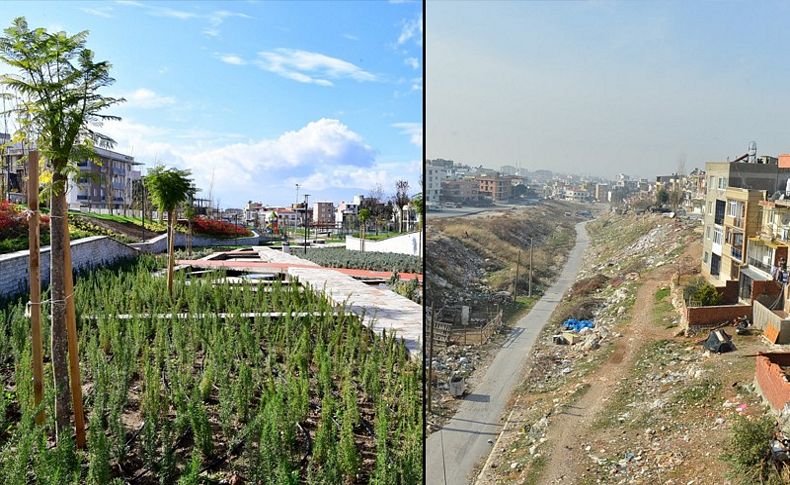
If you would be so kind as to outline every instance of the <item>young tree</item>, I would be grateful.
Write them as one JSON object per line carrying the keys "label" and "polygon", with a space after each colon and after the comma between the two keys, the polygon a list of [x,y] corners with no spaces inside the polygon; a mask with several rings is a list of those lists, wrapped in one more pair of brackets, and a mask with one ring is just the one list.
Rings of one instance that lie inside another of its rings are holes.
{"label": "young tree", "polygon": [[416,213],[417,219],[417,229],[419,230],[421,226],[423,217],[424,208],[422,194],[418,194],[410,200],[410,204],[414,209]]}
{"label": "young tree", "polygon": [[69,260],[67,203],[66,198],[68,174],[76,170],[75,162],[94,157],[93,144],[97,139],[105,139],[90,129],[105,120],[120,119],[103,113],[105,109],[124,100],[100,95],[99,90],[114,83],[114,79],[109,76],[110,65],[107,61],[95,62],[93,52],[85,47],[88,31],[69,36],[64,32],[50,33],[41,28],[31,30],[23,16],[15,19],[0,39],[0,60],[12,68],[13,73],[2,76],[0,83],[21,99],[10,112],[16,115],[20,129],[16,136],[21,140],[25,140],[25,133],[30,133],[28,142],[35,142],[38,153],[50,163],[53,174],[50,220],[51,250],[51,353],[55,390],[56,438],[60,437],[69,423],[70,408],[67,357],[67,299],[73,295],[65,295],[67,269],[65,263]]}
{"label": "young tree", "polygon": [[663,187],[661,187],[656,193],[656,204],[660,206],[665,204],[669,202],[669,192]]}
{"label": "young tree", "polygon": [[196,190],[190,178],[191,172],[187,170],[181,170],[173,168],[167,169],[161,164],[149,171],[145,181],[145,186],[149,193],[152,201],[158,208],[159,213],[168,213],[168,262],[167,283],[169,295],[172,296],[173,288],[173,277],[175,256],[174,251],[174,243],[176,216],[176,210],[193,196]]}
{"label": "young tree", "polygon": [[357,217],[360,223],[361,252],[364,252],[365,233],[367,221],[371,218],[371,210],[367,208],[363,208],[359,210]]}
{"label": "young tree", "polygon": [[409,183],[405,180],[398,180],[395,184],[396,192],[393,199],[399,218],[399,232],[403,232],[405,229],[403,218],[403,207],[409,203],[410,198],[408,194],[409,188]]}

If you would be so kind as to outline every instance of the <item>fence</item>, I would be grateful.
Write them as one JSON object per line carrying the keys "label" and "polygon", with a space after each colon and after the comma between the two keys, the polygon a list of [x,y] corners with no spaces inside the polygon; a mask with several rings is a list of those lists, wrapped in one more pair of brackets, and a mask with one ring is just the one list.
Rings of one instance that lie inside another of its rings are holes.
{"label": "fence", "polygon": [[431,325],[433,325],[433,341],[435,345],[448,346],[453,344],[462,345],[481,345],[487,342],[502,326],[502,311],[500,310],[497,314],[484,325],[479,327],[461,327],[455,326],[450,322],[440,321],[432,322],[429,318],[427,331],[430,339],[431,329]]}

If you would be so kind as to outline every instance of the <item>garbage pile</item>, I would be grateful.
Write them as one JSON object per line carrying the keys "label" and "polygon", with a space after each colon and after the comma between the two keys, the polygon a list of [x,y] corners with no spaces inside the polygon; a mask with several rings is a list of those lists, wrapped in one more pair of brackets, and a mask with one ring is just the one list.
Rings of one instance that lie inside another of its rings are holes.
{"label": "garbage pile", "polygon": [[593,321],[589,320],[579,320],[571,318],[562,323],[562,328],[565,330],[559,334],[553,335],[552,339],[555,344],[564,345],[574,345],[580,342],[583,350],[594,350],[600,346],[601,332],[595,332],[595,325]]}

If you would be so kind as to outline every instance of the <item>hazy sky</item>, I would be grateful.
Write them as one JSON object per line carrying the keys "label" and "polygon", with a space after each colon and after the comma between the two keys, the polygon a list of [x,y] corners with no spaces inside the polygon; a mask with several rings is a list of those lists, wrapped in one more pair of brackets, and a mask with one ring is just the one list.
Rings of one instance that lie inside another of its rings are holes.
{"label": "hazy sky", "polygon": [[30,26],[71,32],[90,30],[87,46],[95,51],[97,60],[110,60],[116,83],[104,93],[123,96],[128,102],[108,111],[123,117],[123,121],[108,123],[101,129],[118,141],[117,150],[134,156],[149,167],[156,161],[191,169],[205,197],[213,172],[215,202],[219,199],[223,207],[239,207],[250,199],[268,204],[288,204],[296,201],[295,184],[300,183],[300,199],[309,192],[312,200],[348,200],[355,194],[367,194],[378,182],[387,194],[394,193],[396,179],[407,179],[416,194],[422,168],[422,4],[418,2],[311,2],[189,1],[157,2],[123,0],[84,2],[3,2],[2,29],[16,16],[25,15]]}
{"label": "hazy sky", "polygon": [[426,156],[496,167],[505,164],[583,174],[612,176],[620,172],[648,177],[677,170],[679,160],[685,160],[686,172],[709,161],[720,161],[746,153],[748,142],[756,140],[760,156],[790,152],[790,28],[790,2],[479,2],[427,1],[426,14]]}

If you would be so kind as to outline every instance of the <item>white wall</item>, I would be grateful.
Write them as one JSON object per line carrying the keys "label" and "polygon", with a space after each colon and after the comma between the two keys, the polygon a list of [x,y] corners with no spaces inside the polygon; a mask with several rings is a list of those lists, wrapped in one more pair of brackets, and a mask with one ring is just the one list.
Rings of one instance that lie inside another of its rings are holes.
{"label": "white wall", "polygon": [[[415,232],[379,241],[364,240],[364,252],[380,252],[404,254],[422,257],[422,232]],[[346,236],[346,249],[350,250],[361,251],[361,239],[351,236]]]}

